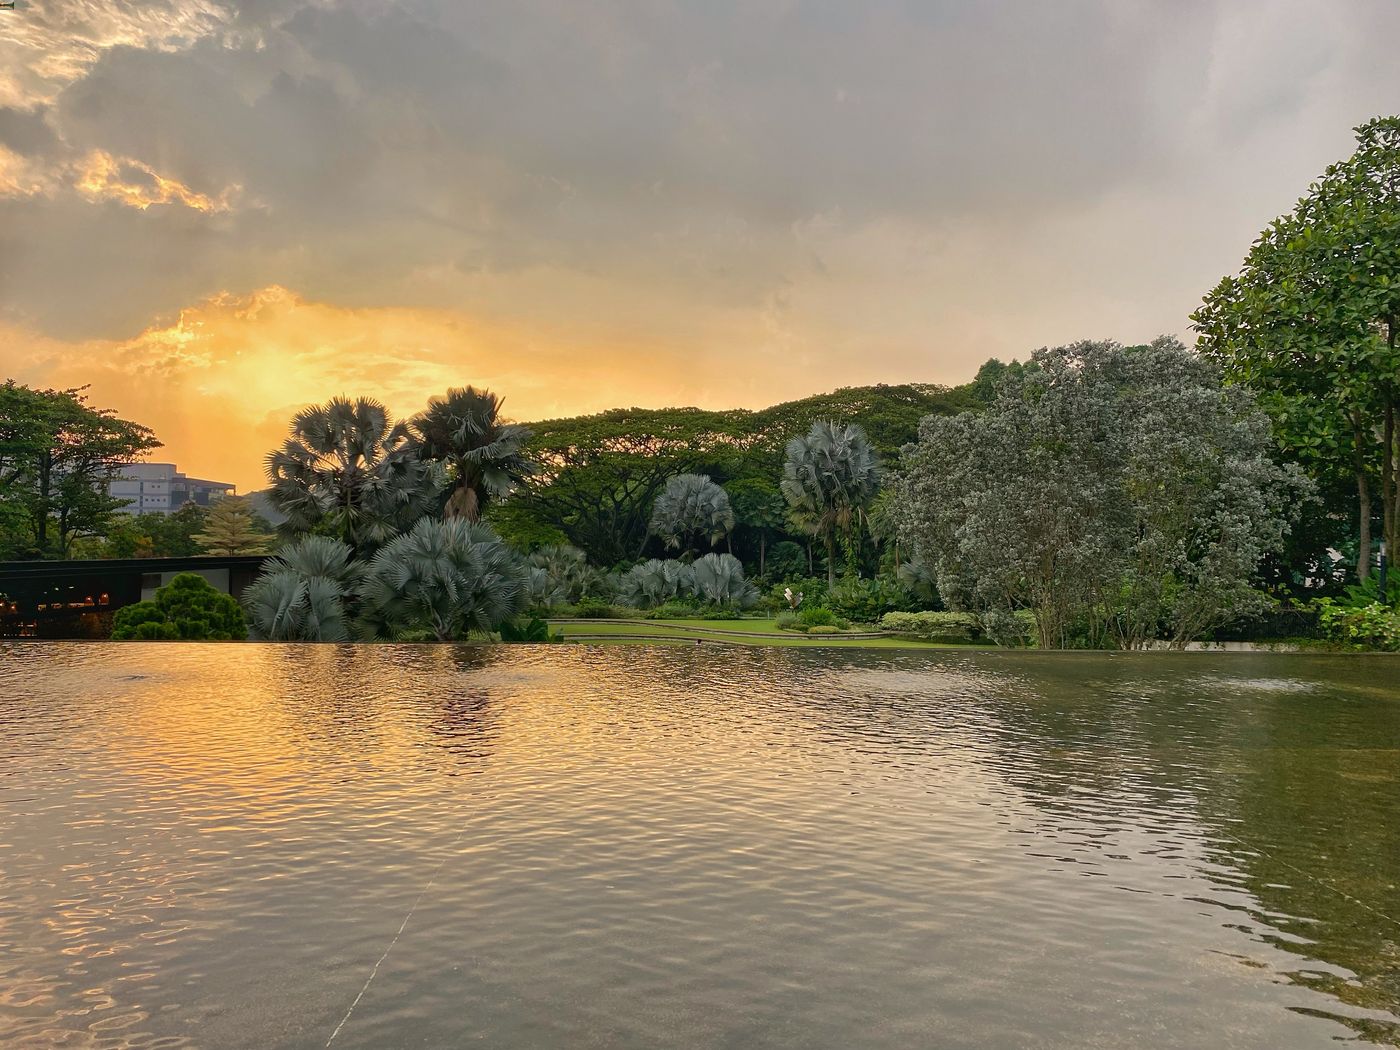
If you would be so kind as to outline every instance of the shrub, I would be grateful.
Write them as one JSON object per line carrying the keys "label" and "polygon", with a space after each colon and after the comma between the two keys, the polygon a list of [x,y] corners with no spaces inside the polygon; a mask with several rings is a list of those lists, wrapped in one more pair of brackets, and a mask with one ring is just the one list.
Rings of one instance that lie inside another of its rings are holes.
{"label": "shrub", "polygon": [[777,613],[775,620],[776,626],[781,630],[794,630],[798,628],[799,620],[798,614],[794,611],[790,609],[785,609]]}
{"label": "shrub", "polygon": [[807,632],[810,635],[833,635],[841,633],[841,629],[834,625],[816,625],[809,628]]}
{"label": "shrub", "polygon": [[871,623],[877,622],[884,613],[895,611],[909,611],[915,608],[916,604],[913,598],[897,580],[887,575],[868,580],[851,577],[843,578],[828,592],[824,604],[839,614],[860,622]]}
{"label": "shrub", "polygon": [[248,632],[243,610],[232,597],[219,591],[196,573],[179,573],[168,584],[158,589],[153,600],[140,602],[117,611],[113,621],[112,639],[117,640],[161,640],[210,641],[245,640]]}
{"label": "shrub", "polygon": [[667,603],[675,599],[693,596],[695,589],[694,569],[678,560],[651,559],[632,567],[623,574],[617,584],[617,597],[620,602],[640,608],[653,608]]}
{"label": "shrub", "polygon": [[982,626],[976,616],[970,613],[945,612],[892,612],[884,615],[879,622],[880,629],[890,633],[919,640],[949,643],[966,643],[980,640],[983,633]]}
{"label": "shrub", "polygon": [[1319,599],[1313,604],[1317,610],[1319,630],[1324,638],[1344,645],[1388,651],[1400,650],[1400,614],[1377,602],[1357,607],[1348,605],[1329,599]]}
{"label": "shrub", "polygon": [[546,643],[556,640],[549,632],[548,624],[537,616],[526,619],[502,622],[499,629],[501,640],[508,643]]}
{"label": "shrub", "polygon": [[797,614],[798,621],[804,626],[808,628],[820,626],[837,626],[837,616],[833,611],[827,608],[818,606],[800,609]]}
{"label": "shrub", "polygon": [[601,599],[588,597],[579,601],[574,608],[573,614],[576,618],[591,619],[605,619],[622,618],[623,614],[617,607]]}

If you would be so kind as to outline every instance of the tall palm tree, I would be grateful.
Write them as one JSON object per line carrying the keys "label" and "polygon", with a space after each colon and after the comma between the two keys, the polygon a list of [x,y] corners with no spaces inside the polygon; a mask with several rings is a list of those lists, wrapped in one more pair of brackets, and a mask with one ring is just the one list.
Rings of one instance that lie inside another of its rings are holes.
{"label": "tall palm tree", "polygon": [[444,510],[444,517],[477,522],[490,501],[508,495],[533,468],[523,452],[533,433],[525,426],[503,422],[499,415],[503,400],[490,391],[471,387],[450,389],[444,396],[431,398],[427,409],[410,422],[419,444],[421,458],[446,465],[450,491]]}
{"label": "tall palm tree", "polygon": [[408,532],[387,543],[369,563],[361,593],[361,630],[365,636],[387,638],[428,638],[443,641],[463,639],[472,631],[487,633],[525,609],[528,600],[528,580],[523,562],[489,527],[457,518],[440,521],[424,517]]}
{"label": "tall palm tree", "polygon": [[668,549],[683,549],[690,554],[689,540],[698,537],[713,545],[729,534],[734,525],[734,516],[727,493],[706,475],[684,474],[670,478],[654,504],[649,529],[650,533],[661,538]]}
{"label": "tall palm tree", "polygon": [[813,424],[807,435],[789,440],[780,488],[789,506],[789,518],[799,530],[823,540],[827,551],[829,585],[835,584],[835,554],[838,541],[850,550],[857,536],[867,508],[878,490],[881,473],[878,458],[862,429],[858,425],[819,421]]}
{"label": "tall palm tree", "polygon": [[339,537],[359,552],[373,550],[430,509],[441,484],[441,467],[419,460],[407,426],[393,423],[384,405],[371,398],[335,398],[322,405],[309,406],[294,416],[286,442],[267,456],[267,472],[272,485],[268,500],[287,518],[287,527],[294,532],[318,531]]}

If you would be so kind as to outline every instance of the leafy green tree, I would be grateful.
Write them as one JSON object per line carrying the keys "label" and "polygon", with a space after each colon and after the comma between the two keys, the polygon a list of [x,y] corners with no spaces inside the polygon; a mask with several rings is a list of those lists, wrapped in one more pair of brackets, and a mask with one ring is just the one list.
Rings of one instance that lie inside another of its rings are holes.
{"label": "leafy green tree", "polygon": [[189,557],[200,554],[202,549],[194,537],[205,527],[207,510],[198,504],[186,503],[173,513],[165,514],[115,515],[101,536],[79,539],[72,546],[71,552],[74,557],[119,558]]}
{"label": "leafy green tree", "polygon": [[267,553],[271,539],[270,529],[261,526],[247,499],[228,496],[216,502],[208,512],[204,530],[193,536],[207,554],[223,556],[254,555]]}
{"label": "leafy green tree", "polygon": [[1327,168],[1290,213],[1273,221],[1252,246],[1239,273],[1222,280],[1193,315],[1200,350],[1222,365],[1228,378],[1257,389],[1286,450],[1319,478],[1348,474],[1356,489],[1360,540],[1356,571],[1364,580],[1372,561],[1372,505],[1376,488],[1380,492],[1383,534],[1394,552],[1400,537],[1396,503],[1400,502],[1400,287],[1400,116],[1375,119],[1356,128],[1358,146],[1352,156]]}
{"label": "leafy green tree", "polygon": [[445,464],[448,483],[448,495],[443,514],[477,523],[489,502],[509,495],[532,470],[523,450],[532,436],[527,427],[502,421],[500,414],[502,399],[490,391],[470,387],[450,389],[445,396],[432,398],[426,410],[412,420],[410,425],[419,442],[420,455],[427,460]]}
{"label": "leafy green tree", "polygon": [[685,474],[670,478],[654,503],[648,531],[662,540],[667,548],[683,550],[687,554],[692,552],[691,541],[698,539],[712,546],[730,534],[735,520],[727,493],[706,475]]}
{"label": "leafy green tree", "polygon": [[288,439],[267,457],[267,473],[272,485],[267,495],[272,506],[287,518],[285,527],[294,534],[313,532],[337,537],[362,554],[375,549],[434,508],[441,485],[441,467],[420,459],[408,426],[394,423],[382,403],[368,398],[335,398],[325,404],[305,408],[293,418]]}
{"label": "leafy green tree", "polygon": [[148,428],[119,417],[111,410],[90,407],[82,389],[36,390],[7,381],[0,389],[0,522],[7,523],[9,542],[23,554],[66,557],[75,538],[102,533],[124,501],[108,495],[107,484],[120,474],[121,467],[161,445]]}
{"label": "leafy green tree", "polygon": [[528,583],[522,561],[488,527],[455,517],[440,521],[425,517],[410,530],[387,543],[369,563],[361,593],[361,629],[367,636],[396,639],[461,640],[473,631],[486,635],[524,610],[528,601]]}
{"label": "leafy green tree", "polygon": [[785,524],[786,502],[777,486],[766,478],[745,477],[728,483],[725,487],[733,509],[737,528],[757,538],[759,577],[766,577],[768,544]]}
{"label": "leafy green tree", "polygon": [[1003,618],[1021,606],[1034,611],[1041,647],[1066,647],[1073,629],[1085,629],[1091,641],[1136,649],[1164,633],[1176,647],[1250,611],[1259,603],[1250,583],[1263,556],[1281,547],[1290,518],[1312,487],[1296,468],[1274,463],[1268,421],[1244,387],[1222,387],[1217,368],[1166,337],[1144,348],[1089,342],[1037,352],[1022,376],[1006,381],[985,413],[927,419],[898,479],[901,532],[919,556],[937,567],[939,594],[960,607]]}
{"label": "leafy green tree", "polygon": [[790,519],[798,529],[825,542],[829,585],[835,582],[836,547],[839,541],[851,559],[865,514],[879,487],[881,473],[879,461],[861,426],[822,421],[814,422],[806,435],[788,442],[780,489],[789,506]]}
{"label": "leafy green tree", "polygon": [[242,595],[251,623],[251,633],[254,638],[278,641],[344,641],[350,638],[350,611],[365,573],[362,565],[353,560],[353,549],[338,539],[322,536],[306,536],[278,550],[277,556],[265,564],[259,577]]}
{"label": "leafy green tree", "polygon": [[112,638],[118,640],[228,641],[246,639],[248,632],[243,610],[232,597],[216,589],[196,573],[179,573],[167,584],[158,589],[153,599],[136,603],[118,610],[114,616]]}

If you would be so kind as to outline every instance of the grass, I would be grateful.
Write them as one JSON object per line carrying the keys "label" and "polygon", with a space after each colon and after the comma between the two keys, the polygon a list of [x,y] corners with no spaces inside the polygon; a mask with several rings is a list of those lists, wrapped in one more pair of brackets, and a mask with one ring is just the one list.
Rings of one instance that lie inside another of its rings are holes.
{"label": "grass", "polygon": [[[660,620],[630,619],[623,621],[551,621],[551,632],[562,632],[565,641],[577,640],[590,644],[620,644],[643,642],[658,644],[694,644],[698,638],[705,644],[787,647],[918,649],[943,648],[968,648],[891,637],[851,638],[837,634],[810,636],[794,632],[780,632],[774,620],[770,619],[698,620],[692,619]],[[708,631],[735,632],[726,636],[706,633]]]}

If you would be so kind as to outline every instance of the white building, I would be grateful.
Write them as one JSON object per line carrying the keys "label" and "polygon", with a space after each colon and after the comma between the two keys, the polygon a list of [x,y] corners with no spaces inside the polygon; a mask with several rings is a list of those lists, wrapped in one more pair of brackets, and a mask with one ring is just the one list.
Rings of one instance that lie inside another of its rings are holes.
{"label": "white building", "polygon": [[169,514],[179,510],[184,504],[192,502],[201,506],[207,506],[221,498],[234,493],[236,487],[232,484],[187,477],[171,463],[143,463],[132,463],[123,467],[120,475],[109,483],[109,493],[112,497],[129,501],[118,512],[134,515],[146,513]]}

